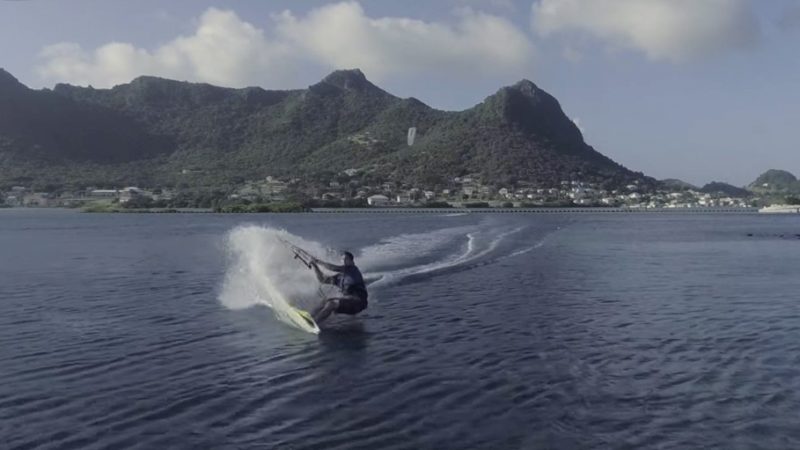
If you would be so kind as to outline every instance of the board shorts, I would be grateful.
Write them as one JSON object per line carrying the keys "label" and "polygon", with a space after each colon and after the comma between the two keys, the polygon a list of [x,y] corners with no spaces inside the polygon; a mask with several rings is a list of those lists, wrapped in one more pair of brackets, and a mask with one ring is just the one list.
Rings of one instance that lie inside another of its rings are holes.
{"label": "board shorts", "polygon": [[335,311],[338,314],[342,314],[355,315],[367,308],[368,303],[366,291],[365,293],[355,292],[338,298],[339,305]]}

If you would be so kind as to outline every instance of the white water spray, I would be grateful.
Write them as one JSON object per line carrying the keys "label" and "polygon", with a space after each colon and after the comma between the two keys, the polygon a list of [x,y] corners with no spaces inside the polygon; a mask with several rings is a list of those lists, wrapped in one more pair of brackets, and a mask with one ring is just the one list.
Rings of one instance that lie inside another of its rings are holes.
{"label": "white water spray", "polygon": [[[294,259],[294,253],[281,240],[288,241],[325,260],[335,261],[340,257],[320,243],[307,240],[275,228],[248,225],[234,228],[226,235],[225,245],[229,259],[228,268],[219,296],[220,303],[231,309],[242,309],[257,305],[269,306],[277,318],[291,325],[291,306],[311,311],[320,301],[320,286],[313,272]],[[510,254],[493,256],[502,242],[521,231],[524,227],[509,229],[482,223],[477,225],[445,228],[423,233],[393,235],[357,251],[357,262],[369,284],[371,305],[382,288],[399,282],[410,277],[430,276],[483,262],[487,264],[502,259],[522,255],[542,246],[544,240]],[[325,286],[322,295],[334,296],[336,287]]]}
{"label": "white water spray", "polygon": [[289,317],[291,306],[310,310],[320,302],[319,285],[313,272],[299,262],[293,260],[294,254],[280,239],[286,240],[304,248],[313,254],[325,257],[328,251],[320,244],[302,239],[283,230],[250,225],[237,227],[228,233],[225,244],[229,259],[229,266],[219,296],[220,303],[231,309],[243,309],[260,304],[269,307],[280,320],[290,323]]}

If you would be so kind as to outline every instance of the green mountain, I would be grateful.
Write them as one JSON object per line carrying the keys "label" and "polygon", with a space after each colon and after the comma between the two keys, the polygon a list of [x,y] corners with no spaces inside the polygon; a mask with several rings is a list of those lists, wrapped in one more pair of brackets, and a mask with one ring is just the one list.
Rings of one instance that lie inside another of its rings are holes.
{"label": "green mountain", "polygon": [[703,186],[700,190],[702,192],[712,194],[721,194],[733,197],[749,197],[753,194],[749,190],[731,185],[730,184],[722,182],[713,181]]}
{"label": "green mountain", "polygon": [[672,190],[676,191],[695,190],[700,190],[697,186],[694,185],[679,179],[662,179],[664,180],[659,180],[659,184],[662,189]]}
{"label": "green mountain", "polygon": [[764,194],[775,193],[800,193],[800,181],[790,172],[782,170],[770,169],[763,173],[747,187],[752,191]]}
{"label": "green mountain", "polygon": [[[596,182],[612,187],[636,181],[651,186],[656,181],[620,166],[585,143],[579,131],[561,109],[556,99],[527,80],[503,88],[475,107],[459,112],[438,111],[415,99],[400,99],[375,86],[358,70],[336,71],[305,90],[273,91],[256,88],[234,89],[143,76],[113,89],[96,89],[59,84],[52,90],[30,90],[0,68],[0,187],[17,184],[84,186],[88,185],[219,186],[272,175],[326,181],[347,169],[358,169],[366,181],[389,181],[433,187],[446,185],[451,178],[473,173],[487,183],[502,184],[524,181],[548,187],[568,179]],[[414,146],[407,145],[407,133],[410,127],[418,129]]]}
{"label": "green mountain", "polygon": [[22,160],[58,162],[79,161],[94,161],[100,163],[112,163],[135,159],[148,158],[160,152],[166,152],[175,146],[168,138],[150,133],[146,126],[116,110],[98,105],[67,98],[48,91],[35,91],[27,88],[6,72],[0,69],[0,150],[3,157]]}

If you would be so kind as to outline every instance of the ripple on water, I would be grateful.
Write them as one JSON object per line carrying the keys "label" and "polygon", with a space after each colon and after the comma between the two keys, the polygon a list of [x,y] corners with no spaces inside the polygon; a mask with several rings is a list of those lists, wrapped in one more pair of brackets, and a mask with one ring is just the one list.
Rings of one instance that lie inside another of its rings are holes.
{"label": "ripple on water", "polygon": [[[758,239],[739,246],[743,228],[763,236],[790,232],[782,219],[654,216],[622,219],[605,216],[571,220],[514,215],[499,222],[474,215],[447,218],[446,243],[423,241],[446,258],[463,253],[461,227],[472,233],[470,260],[462,266],[442,267],[439,259],[413,247],[415,236],[441,224],[430,218],[388,222],[369,217],[277,217],[266,219],[313,236],[320,230],[346,239],[358,225],[359,239],[388,242],[409,261],[438,269],[429,274],[409,269],[410,276],[372,290],[369,310],[358,319],[335,318],[318,337],[306,335],[275,322],[265,307],[229,312],[217,302],[215,290],[225,268],[216,242],[237,221],[209,215],[190,228],[183,218],[123,218],[126,240],[117,239],[120,229],[102,227],[77,214],[75,227],[12,229],[2,222],[4,241],[41,252],[12,266],[0,260],[0,340],[0,447],[17,449],[218,448],[436,449],[443,448],[797,448],[800,444],[796,418],[800,412],[800,316],[792,293],[800,290],[795,271],[800,257],[787,240]],[[65,228],[80,247],[64,242]],[[382,244],[372,244],[374,260]]]}

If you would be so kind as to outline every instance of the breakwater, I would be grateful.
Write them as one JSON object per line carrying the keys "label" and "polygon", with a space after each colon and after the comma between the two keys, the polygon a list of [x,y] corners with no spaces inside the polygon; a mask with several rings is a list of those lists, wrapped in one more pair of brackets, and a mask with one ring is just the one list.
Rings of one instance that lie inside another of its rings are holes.
{"label": "breakwater", "polygon": [[677,214],[695,214],[699,213],[710,214],[714,213],[735,214],[758,214],[758,208],[733,207],[703,208],[618,208],[590,207],[586,208],[576,207],[500,208],[418,208],[396,207],[370,207],[368,208],[312,208],[311,211],[317,213],[375,213],[379,214],[394,213],[432,213],[436,214],[459,213],[489,213],[512,214],[517,213],[540,214],[595,214],[599,213],[638,214],[666,213]]}

